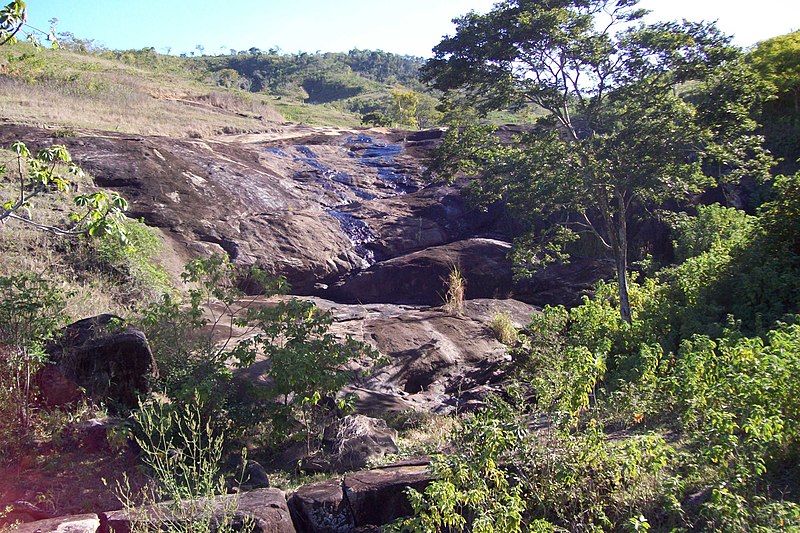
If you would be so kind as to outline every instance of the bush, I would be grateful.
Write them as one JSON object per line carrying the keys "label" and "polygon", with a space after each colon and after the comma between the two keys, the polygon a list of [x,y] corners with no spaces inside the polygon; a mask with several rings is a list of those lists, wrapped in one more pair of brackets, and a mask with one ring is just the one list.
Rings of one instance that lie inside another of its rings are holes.
{"label": "bush", "polygon": [[64,313],[65,295],[54,284],[34,273],[23,273],[18,275],[0,277],[0,360],[0,409],[4,411],[0,417],[0,427],[9,424],[10,428],[3,428],[4,435],[27,430],[30,424],[34,387],[32,376],[48,359],[42,348],[43,344],[65,319]]}

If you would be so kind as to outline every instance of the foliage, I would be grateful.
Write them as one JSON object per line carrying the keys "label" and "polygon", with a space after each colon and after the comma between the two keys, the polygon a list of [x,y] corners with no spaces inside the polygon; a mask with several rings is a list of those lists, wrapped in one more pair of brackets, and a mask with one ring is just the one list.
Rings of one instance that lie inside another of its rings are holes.
{"label": "foliage", "polygon": [[[225,532],[242,530],[242,524],[234,524],[237,502],[236,496],[223,501],[214,498],[226,494],[226,485],[221,470],[224,436],[215,432],[211,424],[203,418],[204,409],[200,401],[196,399],[192,403],[181,406],[168,406],[154,403],[142,405],[133,415],[134,439],[140,450],[142,461],[147,469],[151,482],[142,488],[138,494],[131,490],[127,477],[116,488],[118,498],[132,518],[134,531],[150,531],[154,523],[171,531],[202,532],[214,531]],[[252,524],[244,523],[245,530],[252,530]]]}
{"label": "foliage", "polygon": [[145,306],[159,299],[163,293],[169,292],[174,288],[168,275],[155,259],[162,250],[163,245],[155,230],[136,220],[126,219],[123,226],[127,242],[123,244],[113,238],[83,239],[62,243],[60,247],[70,259],[73,266],[81,276],[100,275],[112,284],[115,299],[133,308]]}
{"label": "foliage", "polygon": [[525,433],[523,427],[504,406],[500,405],[494,410],[481,411],[464,420],[456,435],[459,453],[452,455],[435,457],[432,468],[435,478],[422,493],[408,488],[409,499],[415,516],[398,521],[390,527],[389,531],[406,531],[418,533],[434,533],[448,531],[460,532],[465,530],[484,533],[499,532],[521,532],[526,505],[519,480],[502,466],[504,460],[509,460],[522,451]]}
{"label": "foliage", "polygon": [[[631,209],[696,192],[713,182],[702,170],[713,163],[727,179],[735,179],[744,171],[756,177],[765,173],[769,160],[760,154],[759,139],[750,134],[755,125],[746,113],[756,100],[748,96],[761,89],[736,60],[738,54],[712,24],[668,23],[632,26],[646,13],[636,8],[636,2],[607,0],[531,3],[517,0],[500,4],[486,15],[471,13],[457,20],[457,33],[434,47],[435,56],[422,70],[436,88],[473,99],[484,110],[534,103],[549,113],[540,127],[505,144],[490,140],[483,132],[470,133],[479,146],[457,144],[454,159],[468,162],[460,170],[481,170],[488,196],[550,220],[571,231],[590,232],[615,259],[621,317],[631,321],[627,274],[628,262],[627,226]],[[702,82],[696,88],[702,95],[676,94],[675,86],[695,80]],[[714,109],[726,109],[724,113],[705,112],[711,99],[703,94],[713,94]]]}
{"label": "foliage", "polygon": [[[197,259],[187,264],[183,280],[192,284],[187,305],[181,304],[168,295],[145,310],[140,320],[162,371],[164,387],[168,396],[184,404],[198,395],[219,427],[225,428],[232,438],[257,431],[260,425],[269,424],[275,438],[281,438],[299,416],[304,424],[312,422],[312,415],[325,410],[321,399],[335,397],[351,374],[344,368],[347,363],[359,358],[371,359],[375,355],[367,346],[348,337],[342,341],[330,332],[332,317],[309,302],[293,299],[270,303],[263,302],[264,295],[247,298],[236,286],[242,275],[263,287],[267,296],[281,293],[285,287],[283,280],[271,278],[256,268],[241,273],[224,258],[216,256],[206,259]],[[250,368],[262,356],[271,362],[261,374],[269,384],[261,386],[242,380],[233,380],[232,368]]]}
{"label": "foliage", "polygon": [[26,430],[30,422],[33,387],[32,376],[48,359],[42,348],[44,343],[65,318],[63,312],[65,295],[52,282],[32,273],[21,273],[11,276],[0,276],[0,293],[4,294],[0,302],[0,387],[0,405],[3,411],[3,423]]}
{"label": "foliage", "polygon": [[[0,222],[5,223],[12,220],[30,225],[38,229],[60,235],[68,236],[87,235],[92,237],[113,236],[122,242],[127,244],[123,225],[125,218],[124,212],[127,208],[127,201],[115,192],[109,193],[102,191],[81,194],[74,197],[74,206],[80,210],[69,215],[71,223],[67,228],[35,222],[32,218],[32,199],[53,191],[66,192],[70,189],[70,181],[62,174],[62,167],[67,167],[68,174],[79,175],[83,172],[72,160],[65,146],[55,145],[41,149],[34,158],[24,143],[18,141],[12,144],[12,150],[17,154],[16,174],[13,197],[5,201],[0,207]],[[0,178],[3,178],[7,170],[5,166],[0,166]]]}
{"label": "foliage", "polygon": [[776,87],[781,97],[787,97],[793,106],[795,113],[800,112],[800,30],[759,42],[749,54],[747,58],[749,62],[760,75]]}
{"label": "foliage", "polygon": [[24,1],[20,0],[13,0],[0,10],[0,46],[10,43],[16,42],[18,34],[21,32],[25,34],[27,40],[37,46],[41,46],[40,34],[44,34],[47,41],[51,42],[52,48],[58,48],[58,42],[55,36],[55,29],[51,28],[49,33],[45,33],[26,24],[27,18],[26,5]]}

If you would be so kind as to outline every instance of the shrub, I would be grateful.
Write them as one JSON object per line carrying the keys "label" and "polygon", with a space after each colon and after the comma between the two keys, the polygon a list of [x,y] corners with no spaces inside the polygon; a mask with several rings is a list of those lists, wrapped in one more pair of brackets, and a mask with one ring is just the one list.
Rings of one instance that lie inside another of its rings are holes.
{"label": "shrub", "polygon": [[65,319],[64,312],[65,297],[62,291],[49,281],[33,273],[22,273],[17,275],[0,277],[0,357],[0,406],[5,412],[2,417],[4,424],[14,420],[25,432],[30,424],[33,389],[32,376],[48,360],[41,347],[52,333]]}
{"label": "shrub", "polygon": [[223,456],[224,435],[215,431],[211,424],[203,415],[204,409],[200,400],[196,398],[192,402],[179,407],[153,403],[143,405],[133,414],[134,438],[141,451],[140,455],[151,481],[137,492],[132,490],[128,478],[123,475],[123,481],[116,486],[117,496],[132,518],[134,531],[152,531],[154,524],[169,531],[210,532],[252,531],[254,525],[246,521],[245,527],[233,528],[237,501],[234,497],[222,503],[214,497],[226,494],[226,483],[220,467]]}

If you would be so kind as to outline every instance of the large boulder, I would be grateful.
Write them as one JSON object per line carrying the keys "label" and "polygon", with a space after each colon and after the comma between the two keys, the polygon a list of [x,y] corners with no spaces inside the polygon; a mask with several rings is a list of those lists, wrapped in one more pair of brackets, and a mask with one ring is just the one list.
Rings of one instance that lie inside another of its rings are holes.
{"label": "large boulder", "polygon": [[507,258],[511,244],[493,239],[475,238],[429,248],[381,262],[346,279],[342,283],[332,286],[324,297],[345,303],[399,303],[421,305],[440,305],[448,289],[447,280],[452,269],[457,266],[466,280],[466,298],[509,298],[513,291],[511,262]]}
{"label": "large boulder", "polygon": [[343,488],[351,509],[357,527],[372,525],[377,526],[386,524],[401,517],[414,514],[406,493],[408,487],[422,492],[433,479],[428,466],[400,466],[357,472],[344,477]]}
{"label": "large boulder", "polygon": [[45,349],[52,364],[45,366],[37,379],[46,402],[52,405],[59,405],[73,401],[77,398],[79,387],[91,397],[105,401],[112,409],[116,406],[136,408],[140,394],[149,392],[150,380],[157,375],[157,366],[144,333],[132,327],[124,325],[124,321],[115,315],[106,314],[78,321],[65,327]]}
{"label": "large boulder", "polygon": [[288,498],[288,505],[293,517],[295,526],[298,533],[349,533],[355,528],[355,524],[351,509],[344,496],[341,479],[333,479],[301,486]]}
{"label": "large boulder", "polygon": [[329,480],[302,486],[289,498],[289,504],[298,533],[349,533],[357,531],[370,531],[370,527],[384,525],[398,518],[410,515],[412,510],[405,491],[410,487],[421,491],[431,482],[432,476],[426,465],[393,466],[350,474],[339,480]]}

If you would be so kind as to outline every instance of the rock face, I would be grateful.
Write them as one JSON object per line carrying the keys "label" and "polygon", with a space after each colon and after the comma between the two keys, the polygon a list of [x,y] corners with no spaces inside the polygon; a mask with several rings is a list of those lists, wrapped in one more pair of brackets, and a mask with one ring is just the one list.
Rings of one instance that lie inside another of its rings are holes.
{"label": "rock face", "polygon": [[325,293],[326,297],[346,303],[396,303],[437,306],[441,304],[447,291],[446,281],[451,270],[458,267],[466,281],[466,298],[507,298],[511,296],[512,282],[511,262],[506,257],[510,249],[510,244],[498,240],[476,238],[428,248],[379,263],[348,278]]}
{"label": "rock face", "polygon": [[381,415],[390,412],[416,409],[444,413],[461,408],[466,401],[473,404],[486,394],[500,387],[509,358],[506,347],[496,339],[489,326],[492,317],[498,313],[508,313],[517,327],[526,324],[537,308],[515,300],[474,299],[466,301],[463,315],[448,313],[440,308],[423,308],[389,304],[345,305],[314,298],[317,307],[331,311],[334,319],[332,332],[352,335],[373,345],[386,359],[386,363],[352,383],[347,390],[358,396],[357,408],[363,413]]}
{"label": "rock face", "polygon": [[79,387],[85,390],[90,397],[105,400],[112,407],[116,404],[130,408],[137,407],[139,394],[149,392],[149,378],[157,375],[157,367],[144,334],[135,328],[121,326],[119,317],[111,315],[101,315],[78,321],[65,327],[51,344],[45,348],[53,364],[44,366],[44,371],[38,375],[37,380],[47,402],[52,405],[61,405],[75,400],[79,395]]}
{"label": "rock face", "polygon": [[[443,276],[452,265],[459,265],[466,275],[468,298],[510,296],[539,305],[553,294],[562,303],[576,303],[580,293],[607,272],[594,269],[561,269],[557,277],[564,287],[539,289],[512,284],[509,261],[505,258],[512,236],[499,221],[499,207],[484,212],[470,209],[461,192],[465,184],[462,180],[450,185],[424,183],[425,159],[443,136],[441,130],[407,133],[382,129],[358,130],[285,126],[267,134],[231,135],[206,139],[177,139],[81,130],[73,137],[54,139],[50,130],[6,124],[0,132],[0,145],[21,139],[34,149],[56,142],[66,144],[74,160],[93,175],[98,185],[115,189],[130,201],[130,215],[162,229],[170,248],[183,259],[212,253],[227,254],[236,264],[255,264],[287,278],[295,295],[315,295],[344,302],[438,304]],[[547,285],[552,278],[545,276],[537,285]],[[382,293],[376,288],[392,282]],[[248,284],[247,289],[256,292],[259,288]]]}

